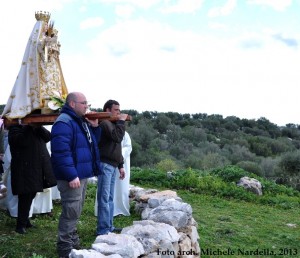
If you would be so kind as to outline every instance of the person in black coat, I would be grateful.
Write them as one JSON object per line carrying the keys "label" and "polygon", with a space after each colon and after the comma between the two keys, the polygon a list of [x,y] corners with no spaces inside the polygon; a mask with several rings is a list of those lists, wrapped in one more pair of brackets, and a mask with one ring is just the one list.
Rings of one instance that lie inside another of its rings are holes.
{"label": "person in black coat", "polygon": [[45,144],[50,141],[50,132],[42,126],[32,125],[18,125],[9,127],[8,140],[10,147],[12,159],[11,160],[11,182],[12,192],[14,195],[18,195],[18,215],[17,219],[16,232],[22,234],[26,233],[26,228],[29,228],[33,226],[29,219],[29,213],[32,202],[35,197],[37,192],[43,192],[43,189],[56,185],[56,180],[52,171],[52,167],[49,153]]}
{"label": "person in black coat", "polygon": [[3,155],[4,154],[0,153],[0,181],[2,181],[2,175],[4,172],[3,166],[4,162],[3,161]]}

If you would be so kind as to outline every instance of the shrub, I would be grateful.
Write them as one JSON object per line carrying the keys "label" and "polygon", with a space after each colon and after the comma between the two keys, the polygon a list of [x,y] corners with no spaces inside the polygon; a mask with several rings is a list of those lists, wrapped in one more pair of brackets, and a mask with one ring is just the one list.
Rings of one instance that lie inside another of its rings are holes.
{"label": "shrub", "polygon": [[269,177],[274,177],[276,173],[277,163],[278,165],[278,159],[276,158],[266,157],[268,158],[263,158],[260,163],[260,167],[261,167],[263,172],[263,176],[268,178]]}
{"label": "shrub", "polygon": [[131,178],[130,178],[132,182],[143,184],[153,184],[159,186],[164,186],[168,187],[167,180],[166,181],[167,178],[166,173],[162,171],[153,169],[143,169],[132,167],[131,170]]}
{"label": "shrub", "polygon": [[230,165],[222,168],[218,168],[211,171],[211,175],[215,175],[221,178],[226,182],[238,182],[240,179],[241,178],[245,176],[250,176],[251,173],[247,172],[241,168],[236,166]]}
{"label": "shrub", "polygon": [[[225,166],[227,167],[216,169],[210,171],[196,170],[190,169],[174,171],[170,177],[167,177],[166,173],[159,170],[132,168],[132,182],[155,186],[165,187],[175,189],[181,189],[196,193],[216,196],[231,199],[241,200],[249,202],[260,203],[275,206],[286,209],[296,207],[300,207],[300,192],[292,188],[277,184],[267,180],[254,174],[249,173],[238,167],[234,166]],[[238,187],[236,183],[242,176],[247,176],[255,178],[261,182],[263,189],[263,196],[259,196],[253,193],[248,191],[242,187]]]}
{"label": "shrub", "polygon": [[184,170],[176,171],[173,175],[173,176],[170,180],[170,185],[176,189],[180,189],[193,190],[193,191],[199,187],[199,173],[194,170],[190,169],[188,169]]}
{"label": "shrub", "polygon": [[256,162],[248,161],[241,161],[236,164],[236,165],[243,169],[244,170],[251,173],[255,174],[259,176],[262,176],[263,172],[261,168]]}
{"label": "shrub", "polygon": [[179,168],[175,161],[171,159],[165,159],[156,164],[156,167],[157,169],[165,172],[177,170]]}
{"label": "shrub", "polygon": [[300,206],[300,204],[299,197],[290,197],[286,195],[280,194],[282,195],[277,195],[275,196],[271,195],[267,195],[263,196],[259,199],[259,203],[266,205],[270,205],[279,207],[285,209],[290,209],[295,208]]}
{"label": "shrub", "polygon": [[209,169],[221,167],[225,167],[223,166],[226,165],[230,164],[230,161],[226,159],[227,158],[223,156],[218,153],[213,153],[209,152],[208,154],[204,155],[203,159],[202,160],[202,168],[205,169]]}

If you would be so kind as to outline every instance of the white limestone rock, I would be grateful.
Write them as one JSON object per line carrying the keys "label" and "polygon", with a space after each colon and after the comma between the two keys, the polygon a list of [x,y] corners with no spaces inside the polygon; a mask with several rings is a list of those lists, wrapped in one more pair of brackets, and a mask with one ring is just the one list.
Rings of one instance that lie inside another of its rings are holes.
{"label": "white limestone rock", "polygon": [[258,195],[262,195],[262,186],[260,182],[257,179],[253,178],[246,177],[242,177],[237,184],[237,186],[240,186],[249,191],[254,193]]}
{"label": "white limestone rock", "polygon": [[97,237],[95,241],[92,245],[92,249],[93,249],[105,255],[118,254],[123,258],[135,258],[145,253],[144,249],[142,245],[134,236],[126,234],[125,233],[124,235],[122,230],[122,234],[118,234],[110,233],[106,235],[102,235],[98,236]]}

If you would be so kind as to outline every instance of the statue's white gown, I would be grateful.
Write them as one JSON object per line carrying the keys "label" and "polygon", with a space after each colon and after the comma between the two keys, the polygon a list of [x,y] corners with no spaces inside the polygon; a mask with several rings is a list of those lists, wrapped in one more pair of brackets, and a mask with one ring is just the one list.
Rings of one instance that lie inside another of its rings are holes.
{"label": "statue's white gown", "polygon": [[[59,58],[60,45],[57,39],[57,35],[48,38],[45,34],[45,26],[48,24],[42,20],[37,20],[32,31],[28,41],[18,75],[6,105],[3,111],[2,115],[10,119],[18,118],[22,118],[36,110],[47,106],[48,99],[52,96],[63,95],[67,94],[67,90],[62,71]],[[45,62],[45,53],[47,57]]]}

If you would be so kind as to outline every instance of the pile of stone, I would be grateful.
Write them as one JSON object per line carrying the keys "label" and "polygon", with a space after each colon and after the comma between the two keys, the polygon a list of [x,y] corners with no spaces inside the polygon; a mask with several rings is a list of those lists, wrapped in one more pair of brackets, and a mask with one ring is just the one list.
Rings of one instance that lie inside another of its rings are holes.
{"label": "pile of stone", "polygon": [[199,236],[197,230],[198,225],[192,216],[192,209],[190,205],[183,202],[176,192],[168,190],[164,191],[158,191],[154,189],[146,190],[142,188],[132,186],[130,192],[130,197],[135,203],[135,209],[141,216],[142,221],[135,221],[131,226],[124,228],[120,234],[109,233],[108,235],[104,235],[98,236],[90,249],[80,250],[72,250],[70,257],[75,258],[109,257],[112,258],[157,258],[161,257],[166,258],[195,258],[200,256]]}

